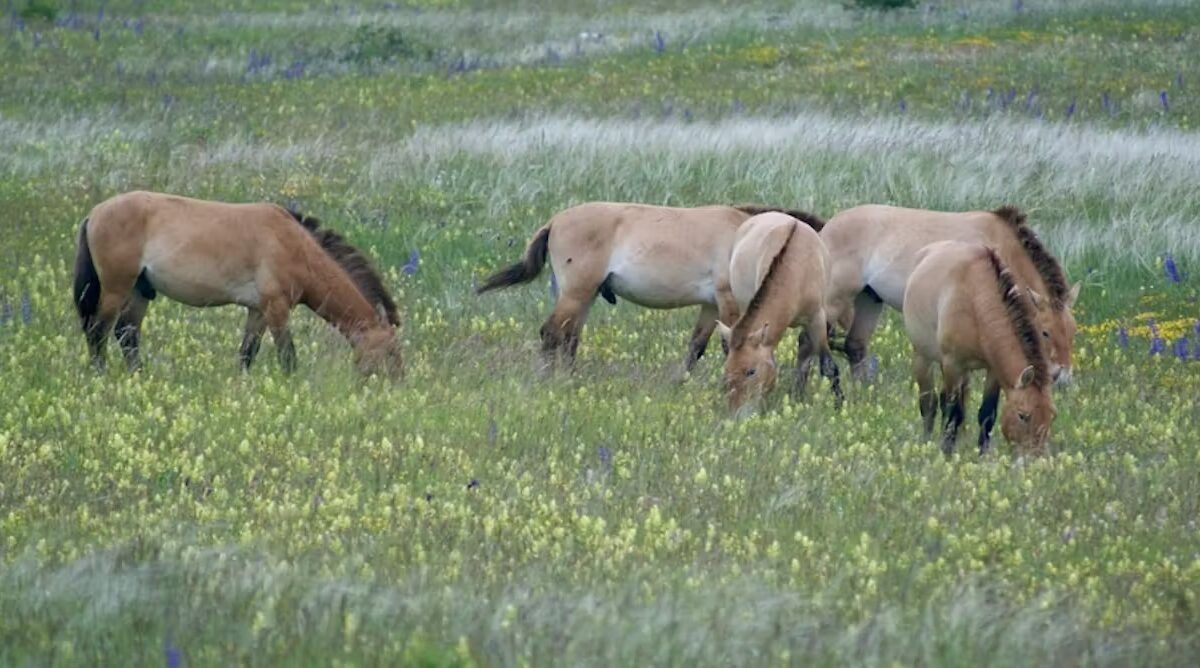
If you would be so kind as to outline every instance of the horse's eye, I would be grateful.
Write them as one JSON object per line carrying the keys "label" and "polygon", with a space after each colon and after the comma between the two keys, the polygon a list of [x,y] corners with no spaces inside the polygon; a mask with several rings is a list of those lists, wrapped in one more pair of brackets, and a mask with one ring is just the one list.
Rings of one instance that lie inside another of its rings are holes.
{"label": "horse's eye", "polygon": [[1030,419],[1030,415],[1027,413],[1018,413],[1018,419],[1023,423],[1028,423]]}
{"label": "horse's eye", "polygon": [[747,378],[752,377],[756,375],[757,369],[753,367],[746,370],[745,375]]}
{"label": "horse's eye", "polygon": [[1045,338],[1049,338],[1050,334],[1047,330],[1043,330],[1041,333],[1044,339]]}

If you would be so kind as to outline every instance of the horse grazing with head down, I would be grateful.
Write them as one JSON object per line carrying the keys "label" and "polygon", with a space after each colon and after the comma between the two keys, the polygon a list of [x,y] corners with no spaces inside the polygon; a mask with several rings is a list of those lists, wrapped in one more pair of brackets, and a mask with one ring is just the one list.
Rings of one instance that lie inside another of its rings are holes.
{"label": "horse grazing with head down", "polygon": [[[837,213],[820,232],[834,260],[829,298],[830,320],[847,327],[845,350],[855,376],[863,377],[868,342],[875,329],[885,303],[900,311],[905,288],[918,260],[918,252],[932,242],[951,240],[983,244],[993,248],[1011,271],[1017,284],[1025,288],[1037,308],[1037,325],[1051,363],[1051,374],[1057,384],[1070,383],[1075,322],[1071,309],[1079,295],[1080,285],[1069,287],[1063,269],[1027,224],[1025,213],[1009,205],[993,211],[944,212],[865,204]],[[993,396],[999,388],[989,388]]]}
{"label": "horse grazing with head down", "polygon": [[777,374],[774,351],[789,327],[802,327],[805,331],[800,335],[793,393],[798,396],[804,392],[814,355],[819,356],[821,373],[828,378],[839,406],[843,400],[838,371],[830,352],[827,334],[825,303],[831,261],[825,246],[814,230],[789,215],[773,212],[753,216],[739,228],[730,261],[730,277],[733,293],[742,315],[732,328],[719,322],[717,326],[728,350],[723,383],[734,411],[763,398],[773,388]]}
{"label": "horse grazing with head down", "polygon": [[[1002,388],[1006,398],[1001,425],[1004,436],[1024,453],[1045,454],[1051,425],[1056,414],[1050,391],[1051,378],[1043,341],[1036,326],[1036,309],[1027,291],[1018,287],[1013,274],[993,249],[979,244],[945,241],[931,244],[918,253],[918,262],[905,288],[903,313],[906,329],[914,347],[914,371],[920,390],[919,405],[926,433],[930,437],[939,402],[932,391],[932,366],[941,365],[943,387],[940,398],[943,422],[942,450],[950,456],[963,418],[970,370],[987,369],[988,386]],[[979,413],[979,446],[981,455],[987,450],[999,398],[998,394],[986,396]]]}
{"label": "horse grazing with head down", "polygon": [[560,290],[552,313],[541,328],[542,350],[548,367],[561,358],[572,364],[589,310],[597,295],[615,305],[617,295],[647,308],[668,309],[698,305],[702,307],[685,357],[685,369],[690,371],[705,351],[717,321],[735,322],[738,311],[729,283],[729,261],[738,228],[753,215],[769,211],[783,211],[819,230],[824,221],[806,212],[755,206],[713,206],[682,208],[623,203],[589,202],[561,211],[535,233],[522,260],[492,275],[477,289],[478,293],[529,282],[539,275],[548,256]]}
{"label": "horse grazing with head down", "polygon": [[160,293],[180,302],[199,307],[238,304],[249,309],[239,356],[242,368],[250,368],[265,330],[271,330],[283,368],[290,372],[295,368],[295,349],[287,326],[292,307],[303,303],[336,328],[353,345],[357,366],[365,373],[380,371],[396,377],[402,373],[402,357],[395,330],[398,320],[395,303],[367,259],[336,232],[320,228],[317,220],[268,203],[234,204],[199,200],[153,192],[131,192],[115,196],[93,208],[79,230],[73,294],[94,365],[104,366],[105,341],[115,322],[115,334],[130,369],[138,367],[140,327],[150,301]]}

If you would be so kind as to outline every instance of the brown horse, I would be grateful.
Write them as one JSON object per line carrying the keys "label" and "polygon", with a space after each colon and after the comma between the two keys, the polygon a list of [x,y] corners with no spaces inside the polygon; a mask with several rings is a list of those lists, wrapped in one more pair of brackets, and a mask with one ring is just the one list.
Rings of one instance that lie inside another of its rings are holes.
{"label": "brown horse", "polygon": [[398,322],[395,303],[365,257],[335,232],[319,228],[318,221],[267,203],[235,204],[199,200],[152,192],[128,192],[96,205],[82,224],[79,235],[73,294],[94,365],[104,367],[106,334],[116,322],[116,335],[131,370],[139,365],[139,330],[149,302],[159,293],[191,306],[243,305],[249,310],[239,356],[242,368],[250,368],[265,329],[271,329],[283,369],[290,372],[295,367],[295,350],[287,325],[292,307],[303,303],[345,335],[354,348],[357,365],[365,374],[379,370],[398,377],[402,371],[402,359],[394,328]]}
{"label": "brown horse", "polygon": [[564,355],[568,363],[573,362],[588,312],[598,294],[614,305],[618,296],[648,308],[668,309],[697,305],[702,307],[690,341],[684,367],[689,372],[704,353],[718,318],[729,323],[736,320],[738,311],[729,283],[729,261],[737,229],[751,216],[768,211],[783,211],[819,230],[824,222],[807,212],[752,206],[715,206],[680,208],[624,203],[592,202],[562,210],[534,234],[522,260],[492,275],[477,289],[477,293],[528,282],[540,274],[548,255],[560,290],[552,313],[541,328],[542,349],[548,365]]}
{"label": "brown horse", "polygon": [[[931,435],[937,407],[932,388],[932,365],[939,364],[942,370],[943,452],[951,455],[963,417],[970,370],[986,368],[989,386],[1003,387],[1006,398],[1001,424],[1003,435],[1025,453],[1044,454],[1055,411],[1050,391],[1051,375],[1036,323],[1036,309],[1026,290],[1017,287],[1015,276],[993,249],[979,244],[947,241],[932,243],[917,254],[917,263],[903,294],[905,327],[914,347],[914,371],[920,390],[919,404],[927,437]],[[997,398],[986,398],[980,412],[979,453],[986,452],[995,418]]]}
{"label": "brown horse", "polygon": [[862,377],[868,342],[877,325],[884,303],[901,310],[904,289],[917,263],[918,250],[935,241],[950,240],[980,243],[994,248],[1013,273],[1018,284],[1030,289],[1038,311],[1038,330],[1045,341],[1055,382],[1061,385],[1070,382],[1073,340],[1077,326],[1070,310],[1079,295],[1080,285],[1069,288],[1063,270],[1026,222],[1026,216],[1014,207],[1006,206],[991,212],[979,211],[951,213],[866,204],[837,213],[820,232],[834,260],[829,300],[830,320],[847,326],[845,350],[855,376]]}
{"label": "brown horse", "polygon": [[789,327],[802,327],[805,331],[800,335],[793,393],[800,396],[805,388],[814,353],[819,354],[821,373],[830,380],[832,390],[840,407],[842,396],[837,367],[831,355],[827,336],[825,302],[830,262],[827,250],[816,232],[789,215],[772,212],[753,216],[739,228],[730,261],[730,277],[733,294],[743,315],[732,328],[719,321],[717,327],[729,351],[725,364],[724,384],[732,411],[738,411],[752,401],[757,402],[772,390],[776,379],[775,349]]}

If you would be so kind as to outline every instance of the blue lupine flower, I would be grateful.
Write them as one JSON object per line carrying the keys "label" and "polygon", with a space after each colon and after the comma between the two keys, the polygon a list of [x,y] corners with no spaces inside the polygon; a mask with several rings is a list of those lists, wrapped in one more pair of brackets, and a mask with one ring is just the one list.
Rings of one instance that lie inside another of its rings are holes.
{"label": "blue lupine flower", "polygon": [[1188,339],[1185,335],[1174,342],[1174,355],[1182,361],[1186,361],[1188,358]]}
{"label": "blue lupine flower", "polygon": [[0,304],[0,326],[3,326],[9,323],[13,318],[12,306],[6,301],[2,304]]}
{"label": "blue lupine flower", "polygon": [[178,648],[172,645],[168,645],[165,649],[165,655],[167,666],[169,668],[181,668],[182,664],[182,653]]}
{"label": "blue lupine flower", "polygon": [[467,485],[468,490],[476,488],[480,486],[480,482],[476,479],[471,479]]}
{"label": "blue lupine flower", "polygon": [[605,466],[611,466],[612,457],[610,451],[604,445],[597,448],[597,452],[600,462]]}
{"label": "blue lupine flower", "polygon": [[1182,282],[1182,278],[1172,255],[1169,253],[1165,255],[1164,262],[1164,270],[1168,279],[1173,283],[1178,284]]}
{"label": "blue lupine flower", "polygon": [[665,39],[660,31],[656,30],[654,34],[653,47],[656,53],[663,53],[665,50]]}
{"label": "blue lupine flower", "polygon": [[1128,331],[1124,325],[1120,325],[1117,330],[1117,343],[1122,348],[1128,348],[1130,343]]}
{"label": "blue lupine flower", "polygon": [[907,104],[905,98],[900,98],[898,103],[899,109],[901,113],[906,113],[907,109]]}
{"label": "blue lupine flower", "polygon": [[300,78],[304,74],[306,65],[304,59],[296,59],[283,73],[283,77],[288,80]]}
{"label": "blue lupine flower", "polygon": [[401,270],[403,274],[411,276],[415,274],[418,268],[420,261],[419,251],[415,249],[411,251],[407,262],[403,265]]}
{"label": "blue lupine flower", "polygon": [[1154,319],[1149,319],[1148,324],[1151,334],[1151,344],[1149,352],[1152,355],[1158,355],[1165,351],[1165,342],[1160,334],[1156,323]]}
{"label": "blue lupine flower", "polygon": [[1076,101],[1073,99],[1066,109],[1066,116],[1069,120],[1075,112],[1076,108]]}
{"label": "blue lupine flower", "polygon": [[1160,99],[1161,105],[1164,111],[1169,111],[1168,95],[1167,91],[1164,90],[1160,92]]}
{"label": "blue lupine flower", "polygon": [[21,312],[22,322],[27,325],[33,320],[33,309],[30,295],[28,291],[22,292],[20,308]]}

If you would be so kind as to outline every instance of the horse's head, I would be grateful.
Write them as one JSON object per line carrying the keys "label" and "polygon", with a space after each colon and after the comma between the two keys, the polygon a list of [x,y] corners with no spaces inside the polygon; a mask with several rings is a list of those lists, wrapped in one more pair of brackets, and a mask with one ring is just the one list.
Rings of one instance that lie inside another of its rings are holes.
{"label": "horse's head", "polygon": [[1061,309],[1056,309],[1048,300],[1032,290],[1027,290],[1037,310],[1037,325],[1050,367],[1050,374],[1056,386],[1065,386],[1071,383],[1072,377],[1072,360],[1074,340],[1077,329],[1077,325],[1072,313],[1072,308],[1080,292],[1081,284],[1077,283],[1070,291]]}
{"label": "horse's head", "polygon": [[403,360],[399,341],[396,336],[395,329],[389,326],[380,326],[365,330],[351,337],[354,350],[355,364],[359,371],[366,375],[380,373],[398,381],[403,376]]}
{"label": "horse's head", "polygon": [[1001,421],[1002,432],[1006,439],[1017,447],[1019,452],[1039,455],[1046,454],[1051,425],[1056,415],[1056,410],[1048,387],[1042,387],[1033,383],[1035,372],[1033,366],[1027,366],[1023,371],[1015,386],[1006,391],[1006,398]]}
{"label": "horse's head", "polygon": [[772,390],[776,381],[777,373],[773,347],[766,344],[769,324],[764,324],[761,328],[747,336],[735,346],[730,344],[732,337],[732,329],[718,321],[717,328],[729,351],[725,363],[723,386],[727,394],[731,410],[736,412],[752,402],[758,402]]}

